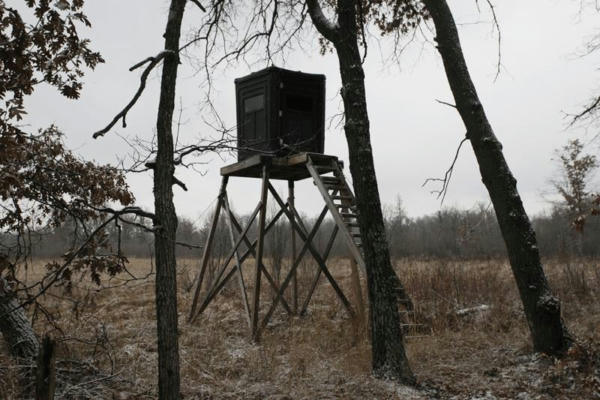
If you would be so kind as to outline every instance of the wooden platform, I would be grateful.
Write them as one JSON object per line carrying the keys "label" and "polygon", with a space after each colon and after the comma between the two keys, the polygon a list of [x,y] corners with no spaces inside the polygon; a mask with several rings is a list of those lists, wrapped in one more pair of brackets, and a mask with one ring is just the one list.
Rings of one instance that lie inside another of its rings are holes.
{"label": "wooden platform", "polygon": [[295,181],[302,180],[311,177],[306,165],[309,159],[312,160],[313,165],[319,168],[319,174],[325,174],[334,170],[332,166],[334,161],[339,161],[336,156],[327,155],[315,153],[300,153],[285,157],[276,157],[264,155],[256,155],[239,162],[222,167],[220,171],[222,176],[228,176],[262,178],[262,167],[265,165],[269,166],[269,179]]}

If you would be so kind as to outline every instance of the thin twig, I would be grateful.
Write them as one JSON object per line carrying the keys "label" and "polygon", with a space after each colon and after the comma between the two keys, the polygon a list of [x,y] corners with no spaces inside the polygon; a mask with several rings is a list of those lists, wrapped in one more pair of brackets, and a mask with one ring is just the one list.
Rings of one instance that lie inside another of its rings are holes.
{"label": "thin twig", "polygon": [[435,101],[443,105],[445,105],[456,109],[457,108],[455,104],[454,104],[437,99],[435,99]]}
{"label": "thin twig", "polygon": [[426,186],[430,182],[441,182],[443,187],[439,190],[435,190],[431,193],[436,193],[439,200],[441,196],[441,200],[440,204],[443,204],[448,190],[449,185],[453,172],[454,167],[456,163],[462,146],[468,139],[468,137],[466,137],[461,140],[457,149],[453,160],[450,166],[445,173],[443,178],[427,178],[422,185],[422,187]]}
{"label": "thin twig", "polygon": [[[494,26],[498,33],[498,42],[496,72],[494,79],[494,82],[496,82],[501,72],[502,64],[501,60],[502,58],[501,48],[502,40],[502,34],[497,16],[494,5],[491,0],[484,0],[490,9],[492,16]],[[476,4],[479,11],[479,0],[476,0]]]}

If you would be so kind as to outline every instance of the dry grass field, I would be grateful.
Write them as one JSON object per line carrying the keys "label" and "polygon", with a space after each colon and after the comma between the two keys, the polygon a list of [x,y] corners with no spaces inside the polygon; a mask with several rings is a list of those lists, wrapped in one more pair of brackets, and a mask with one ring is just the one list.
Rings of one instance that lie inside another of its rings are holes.
{"label": "dry grass field", "polygon": [[[525,322],[509,267],[505,261],[431,261],[401,260],[395,265],[418,310],[412,321],[423,325],[409,331],[406,341],[409,358],[420,383],[418,390],[371,378],[368,341],[358,321],[349,318],[328,283],[322,279],[305,317],[288,317],[280,307],[257,345],[251,342],[237,284],[233,281],[192,325],[185,320],[190,309],[192,280],[198,266],[198,260],[179,260],[179,322],[183,396],[187,399],[513,399],[600,399],[600,265],[594,261],[547,261],[546,270],[553,288],[563,301],[563,315],[578,343],[563,361],[532,354]],[[34,317],[36,331],[41,335],[49,331],[59,342],[59,398],[153,399],[156,394],[156,348],[153,279],[150,259],[131,260],[130,272],[142,278],[122,286],[124,275],[105,282],[108,288],[99,290],[85,282],[80,282],[72,297],[67,300],[57,288],[43,298],[47,316],[39,309]],[[18,376],[19,366],[8,358],[5,349],[0,349],[0,399],[20,398],[23,388]],[[353,300],[349,263],[342,259],[333,263],[332,271],[347,295]],[[299,277],[299,287],[305,291],[315,267],[307,264]],[[263,305],[267,307],[271,294],[264,290]],[[487,307],[461,313],[456,311],[483,305]]]}

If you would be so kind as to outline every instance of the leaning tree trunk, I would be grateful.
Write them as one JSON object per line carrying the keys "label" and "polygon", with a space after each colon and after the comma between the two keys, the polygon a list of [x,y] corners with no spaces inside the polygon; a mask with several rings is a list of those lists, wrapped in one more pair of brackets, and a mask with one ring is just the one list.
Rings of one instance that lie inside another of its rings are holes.
{"label": "leaning tree trunk", "polygon": [[0,278],[0,330],[7,344],[8,350],[13,357],[32,358],[36,357],[38,352],[39,344],[38,340],[34,332],[30,321],[26,316],[23,308],[19,306],[19,302],[16,296],[8,290],[6,282],[3,278]]}
{"label": "leaning tree trunk", "polygon": [[536,237],[530,221],[525,211],[516,186],[516,181],[511,172],[502,153],[502,146],[496,137],[488,120],[471,78],[463,55],[455,22],[446,0],[423,0],[432,17],[436,30],[438,49],[441,55],[449,83],[455,99],[457,109],[467,129],[467,137],[470,141],[478,163],[483,182],[489,192],[506,246],[510,262],[520,294],[536,351],[558,355],[570,346],[571,340],[561,318],[560,303],[551,291],[542,267]]}
{"label": "leaning tree trunk", "polygon": [[165,35],[165,51],[170,53],[165,57],[162,72],[160,98],[157,119],[157,156],[154,171],[155,227],[156,281],[155,285],[156,299],[159,385],[159,399],[180,399],[180,374],[178,344],[178,322],[175,245],[176,239],[177,219],[173,202],[173,193],[172,189],[174,172],[172,122],[175,99],[175,92],[179,59],[178,54],[181,26],[186,0],[171,0]]}
{"label": "leaning tree trunk", "polygon": [[345,132],[349,150],[350,170],[353,179],[358,211],[358,220],[363,240],[363,246],[366,268],[370,310],[373,370],[376,376],[392,379],[414,385],[415,380],[405,353],[398,309],[398,292],[406,297],[404,290],[392,266],[387,242],[372,153],[362,62],[358,46],[357,21],[354,0],[338,0],[338,23],[334,25],[326,21],[316,0],[308,1],[311,17],[319,32],[334,44],[338,55],[342,84],[341,94],[344,102],[345,122]]}

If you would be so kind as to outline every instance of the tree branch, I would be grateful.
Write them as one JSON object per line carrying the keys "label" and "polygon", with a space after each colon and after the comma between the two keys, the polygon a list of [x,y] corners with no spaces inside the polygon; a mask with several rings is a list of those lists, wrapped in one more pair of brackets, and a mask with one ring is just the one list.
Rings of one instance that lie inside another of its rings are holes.
{"label": "tree branch", "polygon": [[319,32],[322,35],[327,39],[333,43],[338,33],[339,25],[336,23],[331,22],[324,14],[318,0],[307,0],[306,3],[308,7],[308,10],[312,20],[315,27]]}
{"label": "tree branch", "polygon": [[140,78],[140,84],[138,89],[131,100],[122,111],[120,111],[106,127],[94,133],[92,138],[96,139],[100,136],[102,136],[108,132],[121,118],[124,129],[127,126],[126,121],[126,117],[128,112],[135,104],[145,89],[148,76],[152,69],[164,58],[169,55],[176,55],[175,51],[165,50],[153,57],[149,57],[131,67],[129,70],[132,71],[147,63],[150,63],[143,72]]}
{"label": "tree branch", "polygon": [[453,160],[450,166],[445,173],[443,178],[427,178],[422,185],[422,187],[426,186],[430,182],[442,182],[442,188],[439,190],[435,190],[431,192],[437,195],[438,200],[441,196],[441,205],[444,202],[452,175],[454,167],[456,163],[462,146],[468,139],[468,137],[466,137],[461,140],[457,149]]}
{"label": "tree branch", "polygon": [[206,10],[204,6],[197,0],[189,0],[197,6],[204,12],[206,12]]}
{"label": "tree branch", "polygon": [[587,120],[587,117],[589,117],[597,110],[600,105],[600,96],[598,96],[581,112],[574,115],[566,114],[572,119],[567,126],[571,127],[579,121],[582,120]]}
{"label": "tree branch", "polygon": [[456,109],[457,108],[456,105],[448,102],[437,99],[434,100],[440,104],[448,106]]}

